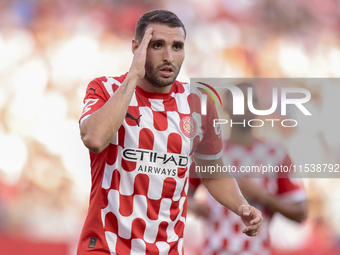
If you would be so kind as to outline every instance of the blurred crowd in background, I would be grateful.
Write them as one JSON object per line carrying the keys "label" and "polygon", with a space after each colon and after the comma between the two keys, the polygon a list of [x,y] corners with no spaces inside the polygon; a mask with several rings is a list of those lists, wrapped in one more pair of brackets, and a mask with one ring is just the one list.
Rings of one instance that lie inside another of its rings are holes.
{"label": "blurred crowd in background", "polygon": [[[208,1],[198,0],[146,1],[126,0],[0,0],[0,236],[13,239],[30,240],[36,243],[60,243],[65,245],[65,255],[74,254],[87,209],[90,187],[90,172],[88,152],[80,140],[78,120],[82,110],[82,102],[87,84],[95,77],[120,75],[128,71],[132,59],[131,44],[136,22],[143,13],[151,9],[167,9],[173,11],[181,18],[187,29],[186,57],[178,80],[189,81],[190,77],[242,77],[313,78],[317,77],[340,78],[340,0],[296,0],[292,1],[276,0],[212,0]],[[310,122],[291,132],[279,128],[258,135],[262,138],[279,142],[287,148],[293,160],[299,160],[295,153],[304,150],[329,163],[340,163],[340,125],[335,115],[324,115],[325,111],[335,113],[340,106],[335,95],[340,95],[339,84],[331,88],[320,84],[306,85],[312,94],[315,111],[333,124],[327,129]],[[305,254],[334,254],[334,248],[340,246],[339,179],[306,179],[305,183],[309,200],[309,215],[305,226],[298,229],[300,235],[309,237],[287,241],[291,246],[272,240],[279,254],[288,254],[309,242],[315,245],[312,252]],[[1,249],[7,244],[0,243]]]}

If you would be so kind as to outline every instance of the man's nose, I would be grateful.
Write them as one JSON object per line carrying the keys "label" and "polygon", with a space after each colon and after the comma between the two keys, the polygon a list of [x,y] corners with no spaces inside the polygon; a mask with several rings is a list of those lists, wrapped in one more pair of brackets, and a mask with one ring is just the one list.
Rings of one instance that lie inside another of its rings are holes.
{"label": "man's nose", "polygon": [[174,61],[173,57],[173,53],[171,47],[167,47],[169,48],[166,48],[165,53],[164,51],[163,61],[168,63],[172,63]]}

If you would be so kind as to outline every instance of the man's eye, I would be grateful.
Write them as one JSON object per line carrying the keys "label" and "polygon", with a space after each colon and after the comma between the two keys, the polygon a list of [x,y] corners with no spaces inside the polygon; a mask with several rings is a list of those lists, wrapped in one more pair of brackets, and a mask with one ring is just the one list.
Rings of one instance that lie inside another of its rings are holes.
{"label": "man's eye", "polygon": [[162,44],[160,43],[155,43],[153,46],[153,48],[158,49],[162,47]]}
{"label": "man's eye", "polygon": [[174,50],[180,50],[182,47],[183,46],[178,44],[173,46]]}

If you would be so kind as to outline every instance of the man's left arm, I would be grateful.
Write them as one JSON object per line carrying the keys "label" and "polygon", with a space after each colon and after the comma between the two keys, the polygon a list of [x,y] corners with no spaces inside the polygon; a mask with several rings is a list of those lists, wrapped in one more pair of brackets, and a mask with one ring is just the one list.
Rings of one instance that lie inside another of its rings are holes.
{"label": "man's left arm", "polygon": [[[205,175],[200,174],[201,180],[204,185],[213,197],[221,204],[241,217],[242,220],[246,227],[243,231],[246,235],[251,236],[256,236],[257,233],[263,220],[261,212],[257,209],[249,204],[243,196],[239,188],[237,183],[233,177],[227,173],[223,173],[223,176],[218,176],[215,174],[206,173]],[[218,165],[222,167],[223,163],[222,157],[216,160],[205,160],[195,157],[195,162],[197,166],[201,167],[216,166]]]}
{"label": "man's left arm", "polygon": [[[305,220],[307,216],[307,199],[300,199],[297,201],[286,201],[279,196],[271,194],[257,185],[252,182],[249,179],[243,178],[238,180],[238,184],[244,196],[260,203],[263,205],[273,213],[278,212],[284,216],[299,223]],[[283,178],[278,181],[287,183],[291,181],[287,178]],[[304,194],[301,190],[298,195],[298,197],[301,193]],[[293,191],[292,193],[299,193]]]}

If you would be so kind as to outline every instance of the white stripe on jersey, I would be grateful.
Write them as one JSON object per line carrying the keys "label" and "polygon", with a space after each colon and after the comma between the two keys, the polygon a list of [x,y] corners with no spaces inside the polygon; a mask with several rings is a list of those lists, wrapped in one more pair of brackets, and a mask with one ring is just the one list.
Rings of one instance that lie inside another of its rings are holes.
{"label": "white stripe on jersey", "polygon": [[102,82],[104,85],[107,92],[109,93],[110,97],[114,94],[112,87],[113,84],[115,84],[119,86],[122,84],[113,78],[112,77],[108,77],[106,76],[107,81],[106,82],[102,81]]}
{"label": "white stripe on jersey", "polygon": [[141,239],[132,239],[131,242],[131,251],[130,255],[135,255],[146,254],[146,247],[145,242]]}
{"label": "white stripe on jersey", "polygon": [[161,99],[155,99],[149,98],[148,100],[150,101],[151,105],[151,109],[154,111],[164,111],[164,106],[163,101],[165,100]]}
{"label": "white stripe on jersey", "polygon": [[157,242],[156,245],[160,252],[159,255],[168,255],[168,254],[170,250],[170,245],[165,242]]}
{"label": "white stripe on jersey", "polygon": [[117,239],[117,235],[109,231],[105,231],[105,234],[106,240],[108,244],[110,252],[111,255],[116,255],[116,247]]}

